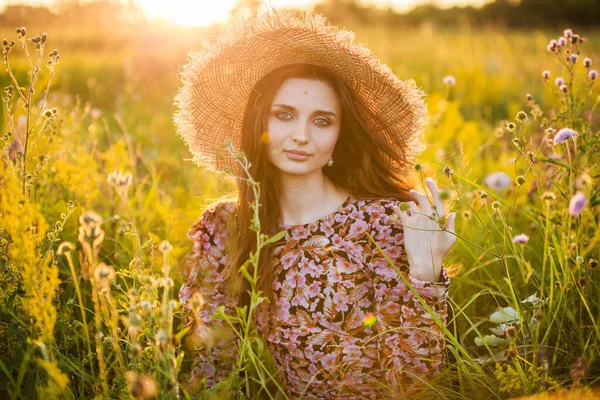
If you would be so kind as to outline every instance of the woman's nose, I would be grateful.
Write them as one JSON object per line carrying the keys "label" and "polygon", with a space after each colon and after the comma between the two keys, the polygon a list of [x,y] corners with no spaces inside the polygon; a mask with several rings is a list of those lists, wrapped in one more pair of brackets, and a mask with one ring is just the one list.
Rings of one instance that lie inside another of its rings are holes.
{"label": "woman's nose", "polygon": [[310,128],[309,124],[299,124],[298,128],[292,135],[292,140],[295,142],[302,143],[306,143],[308,142],[309,132],[309,128]]}

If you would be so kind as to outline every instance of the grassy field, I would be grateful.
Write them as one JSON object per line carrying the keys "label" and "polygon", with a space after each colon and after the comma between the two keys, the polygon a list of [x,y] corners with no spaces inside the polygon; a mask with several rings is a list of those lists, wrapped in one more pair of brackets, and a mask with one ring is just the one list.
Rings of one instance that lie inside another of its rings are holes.
{"label": "grassy field", "polygon": [[[0,395],[16,398],[187,398],[192,390],[186,383],[189,370],[177,291],[181,282],[180,261],[191,245],[184,235],[208,202],[235,189],[230,178],[196,169],[182,140],[174,133],[172,97],[179,86],[177,74],[189,50],[197,48],[206,31],[159,26],[133,30],[119,29],[98,34],[80,27],[36,26],[26,24],[27,38],[48,33],[42,66],[57,47],[61,63],[41,70],[31,101],[20,99],[7,68],[0,76],[2,87],[13,86],[12,94],[5,90],[1,118],[2,156],[0,180],[0,338]],[[575,390],[579,396],[588,396],[600,378],[599,233],[599,188],[600,81],[588,76],[600,63],[600,31],[575,31],[586,38],[576,63],[563,62],[545,47],[563,31],[474,31],[465,26],[449,31],[427,25],[417,29],[347,26],[403,79],[413,79],[427,94],[430,122],[425,133],[428,148],[419,159],[422,179],[429,176],[449,192],[451,209],[458,212],[458,241],[446,261],[452,280],[450,302],[454,318],[446,330],[449,362],[440,379],[423,397],[483,399],[525,396],[546,391]],[[248,391],[275,398],[277,391],[267,372],[274,370],[254,335],[239,339],[256,367],[207,394],[208,398],[243,398]],[[0,36],[16,43],[8,55],[10,70],[27,94],[30,66],[13,27],[1,27]],[[562,127],[577,131],[577,139],[552,140]],[[27,39],[32,63],[37,63],[35,44]],[[46,102],[39,103],[51,75],[52,83]],[[561,75],[565,81],[565,94],[554,82]],[[454,86],[443,82],[448,74],[456,79]],[[491,173],[506,173],[493,183]],[[541,77],[544,70],[551,72],[547,82]],[[584,67],[585,57],[591,58],[591,68]],[[108,175],[119,170],[124,176]]]}

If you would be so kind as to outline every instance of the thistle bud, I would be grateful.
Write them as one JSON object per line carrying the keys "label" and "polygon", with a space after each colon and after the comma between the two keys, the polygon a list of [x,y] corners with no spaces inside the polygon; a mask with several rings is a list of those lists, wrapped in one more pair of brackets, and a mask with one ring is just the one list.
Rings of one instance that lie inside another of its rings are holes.
{"label": "thistle bud", "polygon": [[446,166],[443,172],[445,176],[446,174],[446,177],[449,177],[454,174],[453,170],[450,167]]}
{"label": "thistle bud", "polygon": [[516,116],[516,120],[521,123],[527,121],[527,116],[526,112],[522,111],[519,111]]}
{"label": "thistle bud", "polygon": [[516,334],[516,330],[514,326],[508,326],[507,328],[506,326],[505,333],[507,338],[511,339],[515,338]]}

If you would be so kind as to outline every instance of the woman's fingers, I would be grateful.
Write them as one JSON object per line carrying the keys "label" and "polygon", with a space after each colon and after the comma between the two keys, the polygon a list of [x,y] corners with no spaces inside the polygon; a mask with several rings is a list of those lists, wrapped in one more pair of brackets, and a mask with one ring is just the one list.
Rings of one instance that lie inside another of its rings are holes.
{"label": "woman's fingers", "polygon": [[427,177],[426,180],[428,186],[431,192],[433,199],[435,208],[439,216],[441,217],[445,215],[444,205],[442,200],[441,199],[440,195],[440,191],[435,182],[429,177]]}
{"label": "woman's fingers", "polygon": [[421,208],[421,212],[425,214],[431,215],[433,211],[433,210],[426,195],[419,192],[415,190],[410,190],[411,195],[417,200]]}

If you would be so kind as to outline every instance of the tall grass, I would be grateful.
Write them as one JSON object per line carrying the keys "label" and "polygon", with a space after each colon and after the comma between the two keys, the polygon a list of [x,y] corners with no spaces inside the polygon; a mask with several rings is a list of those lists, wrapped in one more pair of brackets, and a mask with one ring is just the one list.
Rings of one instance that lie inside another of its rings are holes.
{"label": "tall grass", "polygon": [[[181,327],[182,308],[175,295],[180,281],[179,261],[189,246],[184,234],[208,201],[234,189],[233,179],[191,168],[182,144],[173,133],[170,104],[176,79],[163,77],[153,84],[154,92],[142,92],[140,82],[157,73],[150,67],[133,78],[131,70],[123,74],[112,53],[113,72],[95,66],[107,61],[103,57],[66,60],[46,47],[51,35],[34,41],[24,32],[5,51],[5,64],[0,173],[0,337],[0,392],[14,399],[49,398],[191,398],[193,389],[187,384],[191,367],[184,340],[189,332]],[[548,35],[520,33],[431,32],[425,28],[417,38],[398,48],[397,32],[356,27],[358,39],[369,37],[369,45],[403,77],[413,77],[428,93],[430,121],[425,135],[430,148],[419,158],[415,174],[436,178],[460,219],[456,222],[458,241],[445,263],[453,281],[450,292],[451,322],[444,327],[449,361],[437,381],[419,395],[424,398],[504,398],[570,388],[584,395],[600,378],[599,356],[598,211],[598,78],[592,80],[600,42],[591,34],[586,42],[565,44],[558,52],[546,50]],[[252,311],[264,299],[256,287],[256,263],[261,247],[273,239],[264,236],[256,225],[257,250],[238,272],[249,282],[251,303],[228,316],[222,309],[214,316],[227,322],[237,334],[238,359],[235,373],[219,386],[203,392],[205,397],[286,398],[269,355],[253,326]],[[175,71],[180,58],[172,57],[157,69],[165,74]],[[563,127],[579,134],[562,141],[555,137]],[[486,179],[492,172],[504,172],[509,181]],[[258,200],[259,186],[248,173],[247,180]],[[455,75],[455,85],[441,83],[445,74]],[[60,73],[74,76],[76,69],[80,77],[65,83]],[[228,149],[248,171],[245,158]],[[581,51],[575,64],[565,57]],[[554,83],[562,75],[566,90]],[[583,65],[585,56],[593,59],[590,68]],[[105,75],[94,79],[92,71],[103,71]],[[542,70],[550,71],[550,79],[542,78]],[[255,213],[264,212],[255,201]],[[58,81],[58,92],[50,91]]]}

